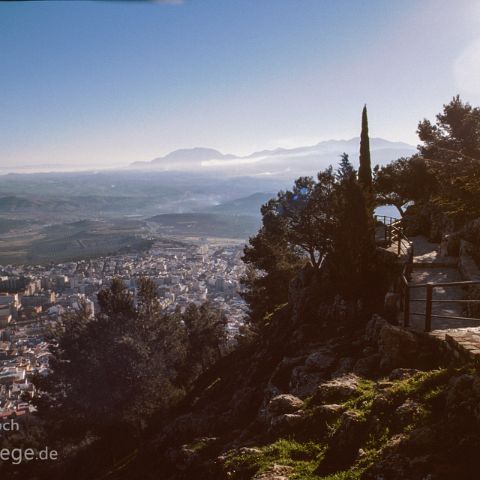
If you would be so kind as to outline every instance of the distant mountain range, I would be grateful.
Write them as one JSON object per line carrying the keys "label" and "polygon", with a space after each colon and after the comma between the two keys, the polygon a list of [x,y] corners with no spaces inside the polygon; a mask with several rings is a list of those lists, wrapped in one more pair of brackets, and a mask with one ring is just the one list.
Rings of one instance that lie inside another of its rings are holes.
{"label": "distant mountain range", "polygon": [[[340,156],[345,151],[350,157],[352,162],[355,166],[358,162],[359,142],[359,136],[348,140],[334,140],[322,141],[315,145],[288,149],[280,148],[255,152],[246,156],[239,156],[231,154],[224,154],[217,150],[208,148],[196,148],[175,150],[163,157],[156,158],[148,162],[134,162],[129,168],[147,170],[166,171],[171,170],[222,174],[232,176],[243,175],[270,175],[282,177],[286,176],[291,177],[298,175],[311,175],[331,164],[337,164]],[[399,157],[411,155],[416,151],[416,147],[403,142],[394,142],[380,138],[370,138],[370,145],[373,164],[384,164]]]}

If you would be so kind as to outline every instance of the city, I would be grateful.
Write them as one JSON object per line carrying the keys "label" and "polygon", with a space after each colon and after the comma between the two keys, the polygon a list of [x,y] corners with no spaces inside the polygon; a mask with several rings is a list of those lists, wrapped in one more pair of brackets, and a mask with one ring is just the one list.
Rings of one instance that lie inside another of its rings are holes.
{"label": "city", "polygon": [[243,245],[239,242],[218,241],[210,243],[207,239],[199,239],[197,243],[171,242],[158,239],[147,252],[126,254],[48,265],[0,266],[0,420],[24,415],[34,408],[29,402],[35,395],[35,388],[31,380],[34,375],[47,375],[49,371],[49,345],[44,335],[59,322],[65,313],[85,306],[92,317],[97,310],[97,292],[109,284],[113,278],[120,278],[135,296],[138,279],[144,276],[152,279],[158,287],[158,297],[164,311],[168,313],[179,307],[183,311],[190,302],[199,305],[207,301],[214,307],[223,311],[228,320],[228,334],[232,340],[238,332],[247,312],[247,306],[239,294],[244,267],[241,260]]}

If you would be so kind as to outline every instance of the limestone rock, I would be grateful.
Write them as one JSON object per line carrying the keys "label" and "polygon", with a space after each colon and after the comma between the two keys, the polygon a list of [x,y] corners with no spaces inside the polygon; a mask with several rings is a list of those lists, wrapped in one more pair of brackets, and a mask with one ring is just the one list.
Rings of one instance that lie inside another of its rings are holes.
{"label": "limestone rock", "polygon": [[402,429],[414,423],[418,418],[421,415],[422,409],[421,405],[411,400],[407,400],[395,410],[393,420],[398,429]]}
{"label": "limestone rock", "polygon": [[355,460],[358,456],[358,452],[366,430],[366,423],[359,413],[348,411],[343,413],[340,419],[340,425],[331,439],[324,460],[315,473],[319,475],[324,475],[335,472],[342,469],[345,469],[352,465]]}
{"label": "limestone rock", "polygon": [[[293,357],[284,357],[281,362],[277,365],[272,375],[269,380],[269,384],[274,387],[283,391],[285,391],[289,388],[289,384],[291,376],[293,369],[305,363],[306,357],[304,354],[303,356]],[[280,391],[276,391],[278,392],[270,398],[277,395],[281,393]]]}
{"label": "limestone rock", "polygon": [[300,425],[305,418],[304,412],[300,410],[295,413],[285,414],[279,415],[271,419],[270,430],[274,431],[278,433],[285,432],[294,429]]}
{"label": "limestone rock", "polygon": [[379,338],[381,329],[387,324],[387,321],[381,317],[377,315],[373,315],[369,322],[367,324],[365,330],[365,339],[369,342],[376,344]]}
{"label": "limestone rock", "polygon": [[330,371],[333,367],[335,363],[335,358],[330,354],[324,351],[319,351],[311,353],[306,359],[305,364],[307,371],[310,371],[326,373]]}
{"label": "limestone rock", "polygon": [[270,417],[274,417],[280,415],[293,413],[299,410],[303,407],[304,402],[299,398],[289,394],[282,394],[275,397],[271,400],[267,406],[267,415]]}
{"label": "limestone rock", "polygon": [[290,393],[296,396],[305,398],[313,394],[319,384],[326,380],[326,375],[321,372],[309,372],[305,366],[301,366],[293,368],[289,384],[289,389]]}
{"label": "limestone rock", "polygon": [[320,385],[318,387],[312,399],[313,404],[341,403],[357,395],[358,395],[359,377],[353,374],[346,374],[348,375],[341,376]]}
{"label": "limestone rock", "polygon": [[378,367],[381,359],[380,354],[376,353],[366,357],[360,358],[355,364],[353,368],[353,373],[360,376],[369,377],[378,373]]}
{"label": "limestone rock", "polygon": [[403,380],[409,378],[413,376],[417,373],[419,372],[419,370],[411,368],[397,368],[393,370],[392,370],[389,375],[389,380]]}
{"label": "limestone rock", "polygon": [[372,413],[375,414],[383,414],[389,412],[394,408],[392,402],[392,401],[388,396],[380,394],[381,395],[376,395],[372,403]]}
{"label": "limestone rock", "polygon": [[342,376],[352,371],[353,368],[355,364],[355,359],[350,357],[342,357],[337,363],[336,368],[332,374],[331,373],[332,378],[334,378]]}
{"label": "limestone rock", "polygon": [[378,346],[379,344],[379,351],[382,357],[380,364],[380,368],[389,370],[401,367],[409,367],[415,364],[415,361],[418,357],[418,353],[421,349],[420,341],[416,335],[408,330],[385,323],[379,333]]}
{"label": "limestone rock", "polygon": [[265,472],[261,474],[254,476],[252,480],[288,480],[290,475],[293,471],[293,467],[282,465],[275,464]]}
{"label": "limestone rock", "polygon": [[315,412],[316,416],[320,418],[324,421],[328,421],[333,419],[339,416],[345,409],[344,405],[336,404],[324,404],[326,405],[321,405],[317,408]]}

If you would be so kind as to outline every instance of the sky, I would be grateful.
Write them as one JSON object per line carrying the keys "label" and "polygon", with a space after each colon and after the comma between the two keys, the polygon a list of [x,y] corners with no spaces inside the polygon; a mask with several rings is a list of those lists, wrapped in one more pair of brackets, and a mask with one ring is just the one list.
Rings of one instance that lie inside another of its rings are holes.
{"label": "sky", "polygon": [[0,2],[0,167],[49,164],[110,166],[150,160],[179,148],[208,147],[240,155],[267,148],[306,146],[328,139],[350,138],[359,135],[362,106],[368,104],[370,135],[417,144],[416,126],[423,117],[432,119],[457,92],[473,105],[480,105],[480,0],[237,0],[172,0],[168,1],[124,1]]}

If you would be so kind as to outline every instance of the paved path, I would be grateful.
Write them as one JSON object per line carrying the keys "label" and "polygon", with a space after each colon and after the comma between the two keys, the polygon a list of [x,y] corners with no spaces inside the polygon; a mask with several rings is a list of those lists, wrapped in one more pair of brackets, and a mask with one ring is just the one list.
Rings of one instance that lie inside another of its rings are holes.
{"label": "paved path", "polygon": [[[414,284],[455,282],[464,280],[457,267],[457,259],[453,257],[441,256],[438,244],[431,243],[424,236],[410,237],[414,247],[413,270],[409,281]],[[480,322],[472,320],[458,320],[432,317],[432,335],[447,341],[454,347],[475,356],[480,356]],[[461,287],[435,287],[433,291],[433,300],[444,300],[444,302],[432,303],[432,315],[441,315],[462,317],[466,316],[462,304],[447,301],[464,299],[466,291]],[[417,300],[426,300],[426,288],[410,288],[410,328],[420,331],[424,331],[426,302]]]}

